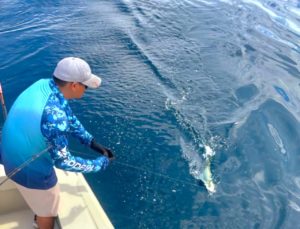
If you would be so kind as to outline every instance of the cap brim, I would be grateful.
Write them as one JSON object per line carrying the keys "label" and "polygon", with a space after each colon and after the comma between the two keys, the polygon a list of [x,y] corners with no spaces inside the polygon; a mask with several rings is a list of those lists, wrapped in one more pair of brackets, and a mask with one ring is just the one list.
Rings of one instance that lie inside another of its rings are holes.
{"label": "cap brim", "polygon": [[85,85],[89,88],[95,88],[93,89],[100,87],[102,81],[101,78],[93,74],[92,74],[90,79],[86,81],[82,82],[81,83]]}

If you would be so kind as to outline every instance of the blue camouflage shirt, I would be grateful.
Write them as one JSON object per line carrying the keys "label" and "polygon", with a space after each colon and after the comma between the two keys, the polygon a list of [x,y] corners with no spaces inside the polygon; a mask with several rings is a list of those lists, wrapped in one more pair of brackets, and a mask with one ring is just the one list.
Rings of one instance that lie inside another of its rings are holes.
{"label": "blue camouflage shirt", "polygon": [[45,137],[52,147],[49,151],[56,167],[59,168],[70,171],[87,173],[86,172],[98,172],[102,167],[105,168],[108,163],[108,159],[102,156],[96,160],[92,160],[84,159],[71,155],[68,149],[68,142],[67,135],[71,134],[74,137],[78,139],[84,145],[90,146],[93,136],[87,132],[81,123],[73,113],[67,101],[57,87],[52,79],[50,82],[50,86],[53,92],[49,97],[48,101],[44,109],[41,122],[41,130],[44,137]]}

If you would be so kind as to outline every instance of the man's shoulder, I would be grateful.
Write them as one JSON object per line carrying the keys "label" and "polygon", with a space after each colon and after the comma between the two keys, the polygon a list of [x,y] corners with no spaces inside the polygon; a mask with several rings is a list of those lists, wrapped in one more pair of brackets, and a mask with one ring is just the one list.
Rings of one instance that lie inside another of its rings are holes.
{"label": "man's shoulder", "polygon": [[41,122],[41,126],[42,134],[48,138],[51,137],[55,136],[57,133],[61,133],[67,131],[69,125],[68,122],[67,114],[66,113],[62,108],[59,102],[54,99],[53,99],[45,106]]}
{"label": "man's shoulder", "polygon": [[42,121],[47,122],[57,122],[62,121],[67,119],[67,114],[64,106],[59,99],[55,94],[56,93],[52,93],[49,97],[47,102],[44,108],[43,119]]}

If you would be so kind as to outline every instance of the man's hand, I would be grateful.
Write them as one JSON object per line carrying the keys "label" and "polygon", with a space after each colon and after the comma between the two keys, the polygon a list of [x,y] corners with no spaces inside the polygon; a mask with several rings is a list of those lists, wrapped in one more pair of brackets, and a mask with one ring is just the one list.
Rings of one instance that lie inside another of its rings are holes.
{"label": "man's hand", "polygon": [[114,159],[114,156],[111,150],[107,148],[104,147],[104,152],[105,150],[104,155],[106,156],[110,159]]}
{"label": "man's hand", "polygon": [[95,139],[93,139],[91,143],[90,148],[103,155],[107,157],[111,160],[115,159],[114,158],[114,156],[111,150],[107,148],[106,148],[100,144],[95,141]]}

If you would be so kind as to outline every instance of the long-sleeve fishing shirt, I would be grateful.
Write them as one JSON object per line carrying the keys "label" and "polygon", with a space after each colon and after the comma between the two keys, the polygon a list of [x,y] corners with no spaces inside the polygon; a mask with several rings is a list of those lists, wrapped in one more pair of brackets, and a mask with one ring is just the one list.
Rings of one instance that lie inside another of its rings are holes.
{"label": "long-sleeve fishing shirt", "polygon": [[31,162],[14,175],[11,179],[19,184],[28,188],[41,189],[48,189],[52,187],[57,183],[57,179],[53,165],[58,168],[70,171],[87,173],[90,172],[96,172],[102,169],[105,169],[109,162],[107,158],[102,155],[94,160],[85,159],[71,155],[68,149],[68,143],[67,136],[71,135],[79,140],[83,145],[90,146],[93,136],[87,132],[80,122],[73,113],[68,103],[52,79],[43,79],[38,81],[28,88],[19,96],[10,110],[2,132],[2,160],[6,173],[9,174],[14,171],[27,161],[31,161],[39,152],[46,151],[39,157]]}

